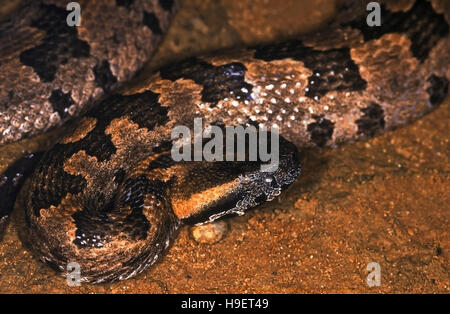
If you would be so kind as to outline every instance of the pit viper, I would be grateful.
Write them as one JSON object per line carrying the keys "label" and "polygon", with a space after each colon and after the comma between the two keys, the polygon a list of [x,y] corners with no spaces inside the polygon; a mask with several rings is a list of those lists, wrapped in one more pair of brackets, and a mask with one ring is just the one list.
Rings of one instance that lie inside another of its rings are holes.
{"label": "pit viper", "polygon": [[[118,89],[138,71],[156,48],[179,4],[173,0],[113,0],[79,1],[81,10],[81,26],[68,26],[65,0],[25,1],[19,12],[0,23],[0,144],[6,144],[69,123],[71,131],[60,139],[51,150],[26,156],[5,171],[0,182],[0,229],[4,228],[18,192],[24,201],[25,226],[32,249],[42,261],[64,274],[69,263],[76,262],[80,265],[82,281],[97,283],[127,279],[141,272],[161,258],[179,228],[184,224],[209,222],[228,214],[240,214],[278,195],[300,175],[300,164],[297,150],[307,147],[328,147],[372,137],[417,119],[438,106],[448,94],[450,49],[449,30],[450,12],[446,1],[380,1],[381,25],[369,26],[367,1],[342,1],[335,19],[317,32],[278,42],[195,57],[169,64],[126,89]],[[236,126],[279,129],[279,167],[273,172],[260,171],[263,161],[174,161],[170,153],[174,143],[171,133],[180,124],[192,129],[195,118],[202,118],[203,128]]]}

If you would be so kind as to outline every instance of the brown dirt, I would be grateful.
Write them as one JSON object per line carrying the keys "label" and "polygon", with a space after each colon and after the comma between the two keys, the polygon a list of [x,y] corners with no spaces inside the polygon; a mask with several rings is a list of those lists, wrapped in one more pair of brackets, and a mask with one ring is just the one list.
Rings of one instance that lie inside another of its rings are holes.
{"label": "brown dirt", "polygon": [[[64,279],[36,260],[18,239],[17,232],[21,227],[17,220],[9,226],[0,247],[0,292],[7,293],[278,293],[333,292],[450,293],[449,268],[449,164],[450,148],[449,143],[450,97],[435,111],[417,122],[369,141],[343,146],[334,150],[308,151],[303,154],[304,171],[300,178],[279,198],[250,212],[244,216],[227,219],[228,231],[222,240],[213,244],[200,244],[193,240],[189,227],[184,227],[168,252],[159,263],[136,278],[119,283],[93,286],[69,287]],[[246,44],[253,40],[271,40],[284,31],[291,34],[321,23],[332,14],[333,8],[329,1],[322,1],[315,7],[308,1],[284,1],[286,7],[280,7],[278,0],[255,0],[250,8],[243,6],[244,1],[188,0],[181,11],[157,57],[148,67],[152,68],[181,54],[188,55],[211,49]],[[32,139],[0,148],[0,171],[24,152],[47,146],[53,139],[47,136]],[[372,261],[381,265],[381,286],[371,288],[366,284],[367,266]],[[260,34],[263,27],[265,36]]]}

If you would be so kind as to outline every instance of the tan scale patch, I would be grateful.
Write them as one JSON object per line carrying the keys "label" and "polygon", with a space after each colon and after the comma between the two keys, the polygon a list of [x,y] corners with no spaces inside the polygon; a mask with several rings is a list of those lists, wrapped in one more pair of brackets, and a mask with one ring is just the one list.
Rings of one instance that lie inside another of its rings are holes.
{"label": "tan scale patch", "polygon": [[240,56],[238,52],[232,53],[230,57],[220,56],[209,57],[204,60],[217,66],[236,61],[243,63],[247,69],[245,77],[245,81],[253,85],[252,94],[253,100],[248,102],[231,99],[220,100],[216,108],[205,107],[203,111],[208,120],[219,116],[226,125],[237,125],[247,122],[247,116],[251,120],[270,129],[275,125],[279,127],[280,134],[300,147],[312,146],[310,134],[307,130],[309,124],[316,122],[315,116],[322,115],[335,124],[332,141],[343,142],[353,139],[357,131],[357,126],[354,121],[361,117],[360,108],[366,107],[369,102],[370,98],[362,92],[332,91],[317,101],[305,96],[308,80],[313,73],[309,68],[305,67],[303,62],[290,59],[276,60],[268,62],[252,58],[248,51]]}
{"label": "tan scale patch", "polygon": [[145,128],[139,128],[138,124],[132,123],[124,117],[123,119],[114,119],[106,129],[105,133],[111,135],[111,140],[117,150],[108,160],[99,162],[95,156],[90,156],[83,150],[76,153],[64,162],[64,170],[69,173],[75,175],[82,175],[87,181],[87,189],[94,189],[107,195],[112,195],[117,186],[114,182],[115,171],[120,168],[126,170],[130,167],[137,164],[139,160],[150,154],[152,145],[155,144],[158,139],[154,131],[150,132]]}
{"label": "tan scale patch", "polygon": [[[308,77],[314,73],[305,66],[303,62],[290,59],[269,61],[257,60],[245,64],[248,70],[244,79],[254,86],[252,95],[254,99],[254,104],[248,107],[250,120],[258,122],[260,126],[269,128],[278,127],[281,134],[288,139],[300,144],[298,140],[293,140],[302,138],[306,142],[309,137],[301,123],[311,117],[307,108],[318,105],[314,101],[305,95],[308,84]],[[241,108],[241,114],[246,114],[246,107]]]}
{"label": "tan scale patch", "polygon": [[433,73],[438,76],[445,76],[450,81],[450,65],[449,67],[450,61],[450,34],[447,37],[440,40],[437,44],[430,52],[429,57],[425,60],[424,65],[425,69],[429,69],[430,73]]}
{"label": "tan scale patch", "polygon": [[169,181],[173,177],[182,177],[185,173],[185,167],[182,167],[181,164],[176,164],[168,168],[163,169],[157,168],[150,170],[147,169],[151,163],[163,154],[152,154],[147,158],[139,162],[134,169],[128,176],[130,178],[135,178],[141,175],[145,175],[149,180],[159,180],[165,182]]}
{"label": "tan scale patch", "polygon": [[[165,125],[161,129],[160,134],[167,134],[170,136],[172,128],[178,125],[185,125],[192,128],[193,124],[194,118],[198,117],[202,117],[201,111],[196,109],[203,103],[201,102],[203,86],[196,84],[193,80],[181,78],[175,81],[167,80],[161,78],[159,73],[155,73],[148,79],[143,82],[138,83],[136,87],[124,90],[124,94],[127,95],[144,92],[149,90],[160,95],[158,101],[163,107],[168,107],[168,113],[169,119]],[[167,136],[163,139],[168,140]]]}
{"label": "tan scale patch", "polygon": [[450,1],[446,0],[432,0],[431,2],[433,7],[435,11],[441,14],[444,14],[446,20],[449,25],[450,23]]}
{"label": "tan scale patch", "polygon": [[[330,120],[334,123],[334,129],[332,137],[332,141],[337,144],[349,141],[356,138],[357,130],[358,132],[358,125],[354,122],[361,117],[362,113],[359,107],[355,107],[348,110],[345,114],[341,115],[337,114],[326,115],[325,117]],[[359,97],[355,95],[351,95],[354,97]]]}
{"label": "tan scale patch", "polygon": [[[57,207],[53,206],[47,209],[42,209],[40,212],[39,224],[48,230],[53,239],[66,239],[58,245],[64,246],[63,250],[69,253],[73,260],[80,264],[81,268],[89,270],[89,273],[96,273],[105,271],[104,266],[108,264],[108,270],[119,269],[123,269],[123,261],[128,259],[128,256],[133,256],[139,254],[148,243],[144,240],[136,241],[130,241],[128,237],[120,234],[116,238],[103,239],[104,246],[96,249],[80,248],[72,242],[76,239],[76,232],[77,228],[74,222],[72,215],[82,209],[76,206],[78,197],[69,193],[61,200],[61,204]],[[154,210],[154,199],[149,196],[145,196],[143,213],[152,226],[156,226],[160,218]],[[128,206],[122,209],[121,215],[125,217],[131,213],[131,208]],[[147,235],[147,239],[152,239],[156,232],[155,228],[150,228]],[[50,241],[50,246],[55,245],[55,241]],[[45,240],[37,236],[37,241]],[[48,245],[48,243],[42,243]]]}
{"label": "tan scale patch", "polygon": [[195,117],[202,117],[200,111],[196,109],[202,104],[202,94],[203,86],[197,84],[192,80],[182,78],[175,81],[165,80],[160,79],[149,85],[150,89],[156,93],[160,94],[159,99],[161,106],[167,107],[169,110],[168,114],[169,120],[166,127],[170,129],[178,125],[185,125],[191,128]]}
{"label": "tan scale patch", "polygon": [[125,118],[115,118],[111,122],[105,130],[105,134],[111,135],[111,139],[115,147],[120,151],[124,151],[128,149],[133,143],[134,140],[139,143],[143,143],[147,142],[150,137],[149,132],[147,128],[139,128],[139,125],[130,121],[129,119]]}
{"label": "tan scale patch", "polygon": [[370,41],[356,48],[351,48],[351,57],[359,66],[361,76],[366,80],[368,84],[367,88],[364,92],[366,99],[374,101],[382,106],[385,112],[386,128],[389,129],[394,126],[403,124],[411,120],[412,118],[420,116],[428,110],[428,95],[424,89],[423,78],[427,76],[424,69],[416,58],[412,54],[410,48],[411,43],[409,39],[406,35],[396,34],[388,34],[383,36],[379,39]]}
{"label": "tan scale patch", "polygon": [[242,62],[247,69],[244,80],[253,86],[251,93],[252,100],[248,101],[241,101],[230,98],[226,98],[218,102],[216,107],[212,108],[205,106],[203,111],[208,121],[220,118],[227,125],[241,125],[247,123],[248,119],[270,129],[274,126],[278,126],[282,132],[290,133],[299,120],[303,120],[305,111],[304,108],[311,100],[305,96],[305,88],[308,84],[308,77],[312,75],[312,71],[304,66],[303,62],[290,59],[278,60],[267,62],[263,60],[254,59],[248,51],[245,51],[241,58],[236,54],[231,56],[231,58],[221,57],[212,57],[204,60],[217,66],[236,61]]}
{"label": "tan scale patch", "polygon": [[38,219],[42,225],[54,224],[58,224],[57,229],[61,230],[58,232],[65,232],[68,237],[73,240],[75,237],[76,226],[74,225],[72,215],[80,209],[75,206],[76,202],[77,196],[70,193],[68,193],[61,201],[59,205],[57,206],[52,205],[48,208],[41,208],[39,212],[40,216]]}
{"label": "tan scale patch", "polygon": [[212,204],[220,199],[238,186],[238,179],[230,182],[208,189],[192,195],[187,199],[182,199],[172,198],[171,201],[173,210],[176,216],[180,219],[184,219],[194,215],[209,207]]}
{"label": "tan scale patch", "polygon": [[98,163],[97,158],[93,156],[88,155],[85,150],[81,150],[74,154],[67,160],[64,163],[64,171],[72,175],[82,175],[86,179],[88,186],[94,185],[94,179],[95,175],[92,171]]}

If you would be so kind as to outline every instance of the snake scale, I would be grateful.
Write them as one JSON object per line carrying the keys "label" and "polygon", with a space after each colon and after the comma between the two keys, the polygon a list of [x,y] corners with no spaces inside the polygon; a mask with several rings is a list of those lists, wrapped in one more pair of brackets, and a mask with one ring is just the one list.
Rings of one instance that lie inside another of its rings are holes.
{"label": "snake scale", "polygon": [[[371,27],[367,25],[366,1],[344,1],[335,19],[324,30],[287,41],[192,58],[168,65],[127,89],[117,89],[134,74],[151,55],[178,6],[175,0],[144,1],[124,0],[80,1],[82,12],[82,26],[70,27],[66,22],[65,0],[26,1],[18,14],[0,24],[0,145],[43,132],[81,115],[71,126],[71,130],[49,151],[28,156],[7,170],[0,181],[0,227],[4,227],[25,176],[30,176],[20,193],[25,205],[25,226],[31,247],[40,259],[64,274],[68,263],[77,262],[81,267],[82,281],[97,283],[129,278],[139,273],[159,259],[182,224],[207,222],[226,214],[241,213],[276,196],[297,178],[300,172],[297,149],[308,147],[331,147],[346,142],[369,138],[417,119],[438,106],[448,94],[450,48],[449,31],[450,11],[445,1],[383,1],[381,7],[382,25]],[[276,172],[260,171],[261,161],[221,162],[174,162],[170,155],[171,131],[178,125],[193,126],[194,118],[202,118],[205,126],[278,126],[280,133],[280,162]]]}

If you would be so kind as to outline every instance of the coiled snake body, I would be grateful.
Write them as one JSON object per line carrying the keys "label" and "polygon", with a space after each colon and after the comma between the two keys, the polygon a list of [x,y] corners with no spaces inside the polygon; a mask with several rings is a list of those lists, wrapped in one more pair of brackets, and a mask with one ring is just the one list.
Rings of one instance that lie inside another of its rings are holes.
{"label": "coiled snake body", "polygon": [[[68,263],[77,262],[81,267],[83,281],[102,282],[128,278],[142,271],[159,258],[180,226],[185,223],[211,221],[225,214],[241,213],[277,195],[300,174],[296,148],[333,146],[342,143],[371,137],[416,119],[439,105],[447,95],[450,76],[448,64],[450,58],[449,13],[444,1],[418,1],[382,2],[382,26],[367,26],[365,1],[346,1],[334,23],[321,32],[293,40],[214,55],[193,58],[166,66],[135,86],[115,93],[116,87],[131,77],[150,56],[177,6],[173,0],[146,1],[128,0],[79,2],[83,9],[82,26],[75,28],[66,25],[65,1],[49,0],[40,3],[26,3],[22,13],[0,24],[1,43],[8,42],[0,51],[0,143],[6,143],[39,133],[69,120],[105,94],[109,94],[73,124],[72,131],[37,159],[30,156],[5,172],[0,188],[0,194],[5,201],[0,209],[0,227],[5,224],[22,179],[14,175],[35,165],[30,180],[21,193],[25,203],[27,233],[33,248],[40,258],[63,273]],[[276,172],[261,172],[261,162],[174,162],[170,155],[172,129],[178,125],[193,126],[194,118],[203,118],[204,125],[274,127],[280,128],[280,163]]]}

